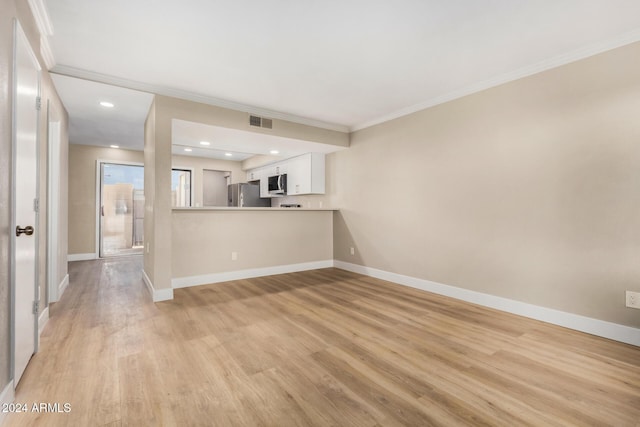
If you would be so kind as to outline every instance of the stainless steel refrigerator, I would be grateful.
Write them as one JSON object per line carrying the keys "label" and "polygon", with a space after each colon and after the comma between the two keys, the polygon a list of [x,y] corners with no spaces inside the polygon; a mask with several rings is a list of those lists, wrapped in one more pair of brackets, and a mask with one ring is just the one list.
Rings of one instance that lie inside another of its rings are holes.
{"label": "stainless steel refrigerator", "polygon": [[258,184],[242,183],[237,183],[228,185],[228,206],[233,207],[271,207],[271,198],[260,198],[260,187]]}

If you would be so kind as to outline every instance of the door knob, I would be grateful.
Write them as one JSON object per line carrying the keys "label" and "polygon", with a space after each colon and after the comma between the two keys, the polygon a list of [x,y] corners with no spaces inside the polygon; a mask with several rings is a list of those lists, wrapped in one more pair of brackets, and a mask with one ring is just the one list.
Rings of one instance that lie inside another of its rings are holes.
{"label": "door knob", "polygon": [[16,229],[16,236],[18,236],[18,237],[22,234],[27,234],[25,235],[29,236],[33,235],[34,231],[34,227],[33,226],[29,226],[22,228],[19,226],[17,226]]}

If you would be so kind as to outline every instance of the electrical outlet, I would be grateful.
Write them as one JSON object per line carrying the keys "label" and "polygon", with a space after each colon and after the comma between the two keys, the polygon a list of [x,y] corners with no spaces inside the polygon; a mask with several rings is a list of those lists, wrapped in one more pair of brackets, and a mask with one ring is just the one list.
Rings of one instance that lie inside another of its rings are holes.
{"label": "electrical outlet", "polygon": [[638,292],[626,291],[626,307],[640,309],[640,292]]}
{"label": "electrical outlet", "polygon": [[238,253],[236,252],[231,252],[231,259],[232,261],[236,261],[238,258]]}
{"label": "electrical outlet", "polygon": [[355,255],[355,248],[353,247],[350,248],[350,253],[351,255]]}

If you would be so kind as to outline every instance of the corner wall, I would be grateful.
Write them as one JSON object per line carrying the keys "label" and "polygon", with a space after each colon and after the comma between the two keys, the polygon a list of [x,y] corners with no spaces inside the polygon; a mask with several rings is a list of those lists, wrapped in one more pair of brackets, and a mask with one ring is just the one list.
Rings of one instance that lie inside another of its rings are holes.
{"label": "corner wall", "polygon": [[334,218],[334,259],[628,326],[640,327],[639,311],[625,307],[625,290],[640,290],[640,123],[640,42],[627,46],[352,133],[350,149],[327,156],[328,204],[341,210]]}

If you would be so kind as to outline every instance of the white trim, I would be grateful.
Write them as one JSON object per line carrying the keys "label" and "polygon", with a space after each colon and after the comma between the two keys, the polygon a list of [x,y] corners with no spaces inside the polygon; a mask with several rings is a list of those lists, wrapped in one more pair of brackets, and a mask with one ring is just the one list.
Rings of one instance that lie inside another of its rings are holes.
{"label": "white trim", "polygon": [[38,320],[38,335],[41,335],[44,328],[49,320],[49,307],[47,306],[42,312],[39,317]]}
{"label": "white trim", "polygon": [[78,254],[68,254],[68,260],[69,262],[78,261],[93,260],[98,259],[97,254],[95,253],[80,253]]}
{"label": "white trim", "polygon": [[45,36],[49,36],[53,35],[54,31],[53,26],[51,21],[46,7],[43,0],[28,0],[28,2],[39,31],[41,35]]}
{"label": "white trim", "polygon": [[196,102],[267,117],[320,128],[342,132],[349,132],[349,127],[344,125],[332,123],[256,107],[231,101],[168,87],[140,82],[116,77],[59,64],[50,71],[53,73],[122,87]]}
{"label": "white trim", "polygon": [[113,85],[192,101],[287,121],[342,132],[353,132],[404,116],[493,87],[551,69],[629,44],[640,41],[640,30],[635,30],[616,37],[545,60],[459,89],[426,101],[350,127],[338,124],[325,122],[295,115],[268,110],[235,102],[176,89],[116,77],[63,65],[55,65],[50,71],[54,73]]}
{"label": "white trim", "polygon": [[155,289],[150,279],[144,269],[142,271],[143,276],[143,280],[145,283],[152,297],[153,302],[157,302],[171,300],[173,299],[173,289],[169,288],[170,289]]}
{"label": "white trim", "polygon": [[318,269],[334,267],[334,260],[324,260],[318,261],[303,263],[251,269],[239,270],[227,272],[177,278],[172,278],[172,288],[181,288],[222,282],[236,280],[280,274],[297,272]]}
{"label": "white trim", "polygon": [[48,37],[44,36],[41,36],[40,41],[40,52],[45,64],[47,70],[53,68],[56,64],[54,55],[51,48]]}
{"label": "white trim", "polygon": [[335,267],[353,272],[442,295],[507,312],[587,333],[633,345],[640,346],[640,329],[539,306],[488,294],[478,292],[399,274],[376,269],[346,262],[334,260]]}
{"label": "white trim", "polygon": [[401,117],[478,92],[554,68],[596,55],[625,45],[640,41],[640,30],[635,30],[616,37],[545,60],[519,69],[514,71],[502,74],[478,83],[473,84],[426,101],[356,125],[350,128],[351,133],[363,129]]}
{"label": "white trim", "polygon": [[55,301],[59,301],[69,284],[69,276],[67,273],[63,279],[58,286],[57,300]]}
{"label": "white trim", "polygon": [[48,12],[43,0],[28,0],[28,3],[40,34],[40,52],[47,69],[52,69],[55,65],[55,60],[49,41],[49,37],[53,35],[54,32],[52,23],[49,16]]}
{"label": "white trim", "polygon": [[[15,392],[13,380],[11,380],[5,387],[0,396],[0,407],[4,406],[4,404],[10,404],[14,402],[15,398]],[[0,425],[2,425],[7,415],[7,413],[0,412]]]}

